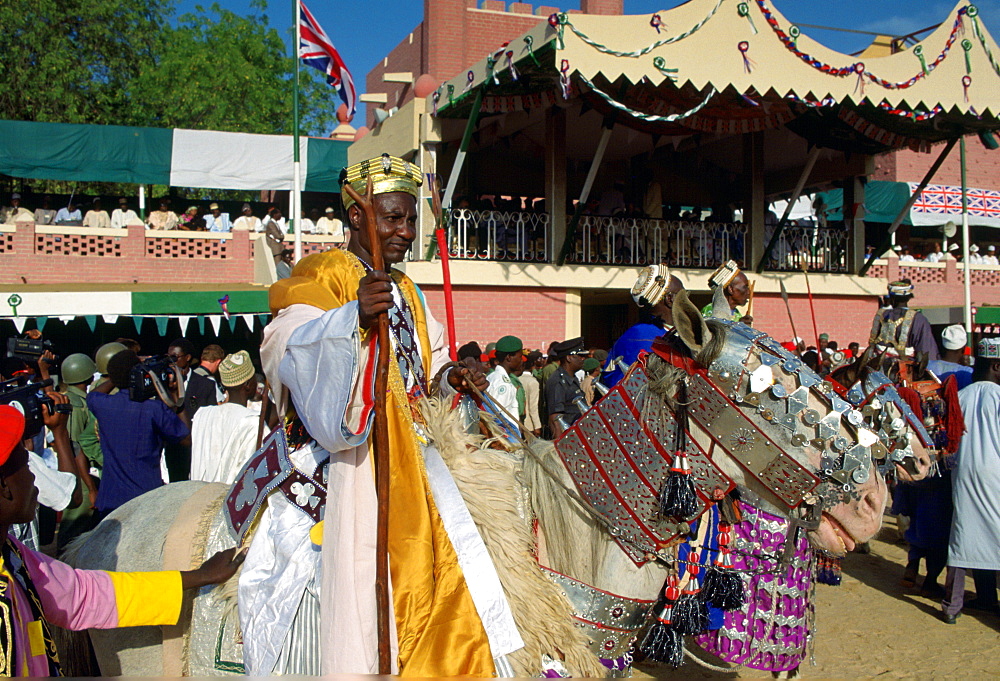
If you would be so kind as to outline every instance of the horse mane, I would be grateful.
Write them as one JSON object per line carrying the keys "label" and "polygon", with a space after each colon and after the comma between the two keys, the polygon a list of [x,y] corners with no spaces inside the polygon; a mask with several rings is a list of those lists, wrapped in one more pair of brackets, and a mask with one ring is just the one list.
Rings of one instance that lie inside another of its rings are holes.
{"label": "horse mane", "polygon": [[[463,430],[459,410],[451,410],[451,399],[431,398],[422,403],[421,410],[430,436],[448,467],[475,523],[496,569],[525,646],[507,656],[518,677],[530,677],[536,674],[544,656],[557,657],[561,654],[568,670],[576,677],[604,677],[607,670],[589,648],[587,635],[574,624],[572,607],[560,588],[543,574],[534,555],[535,545],[530,510],[526,506],[522,468],[519,460],[524,452],[500,450],[493,448],[501,441]],[[544,441],[534,440],[531,449],[542,449]]]}

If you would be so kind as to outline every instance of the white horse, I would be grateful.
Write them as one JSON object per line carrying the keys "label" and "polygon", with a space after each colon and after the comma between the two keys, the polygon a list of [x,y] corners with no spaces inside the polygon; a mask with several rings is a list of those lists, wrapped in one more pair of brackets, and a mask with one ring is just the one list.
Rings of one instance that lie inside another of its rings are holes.
{"label": "white horse", "polygon": [[[446,403],[431,400],[422,407],[428,431],[452,473],[498,571],[526,647],[509,656],[516,676],[535,676],[543,666],[577,676],[602,676],[609,666],[627,667],[637,633],[649,620],[671,567],[671,546],[653,547],[637,566],[634,550],[629,556],[591,502],[586,500],[552,443],[537,440],[524,447],[468,434]],[[223,530],[221,507],[226,487],[192,482],[171,484],[124,505],[71,550],[70,560],[78,567],[121,570],[184,569],[233,542]],[[231,583],[190,596],[177,627],[91,632],[102,675],[207,675],[240,673],[240,635],[234,614],[235,587]],[[755,517],[753,530],[777,537],[774,547],[750,535],[735,538],[738,549],[769,569],[758,569],[748,577],[748,589],[770,589],[772,611],[787,574],[803,575],[812,569],[793,521],[800,517],[771,486],[752,475],[719,444],[719,434],[692,417],[689,427],[690,437],[753,504],[742,506]],[[868,459],[853,481],[838,477],[835,502],[810,495],[806,501],[823,511],[807,534],[813,547],[839,556],[877,533],[888,494],[877,462]],[[707,325],[683,294],[674,305],[679,332],[696,365],[708,367],[726,350],[729,327],[719,324]],[[643,413],[664,416],[678,385],[690,378],[675,366],[650,360],[645,367],[658,387],[643,391]],[[774,637],[787,632],[789,615],[770,612],[772,626],[763,638],[751,636],[745,651],[759,668],[792,669],[795,656],[773,657]],[[748,411],[760,384],[760,354],[753,354],[745,368],[747,380],[734,382],[732,393]],[[797,464],[820,475],[826,464],[818,447],[797,447]],[[832,413],[830,401],[820,396],[821,385],[809,390],[807,409],[824,418]],[[835,432],[826,439],[856,441],[858,425],[837,418]],[[720,631],[736,640],[741,636],[738,618],[753,619],[745,612],[728,613]],[[703,634],[697,640],[711,652],[726,652],[729,639],[719,648],[719,634]],[[789,393],[796,390],[797,372],[768,374]],[[914,444],[918,470],[926,471],[927,454]],[[662,424],[649,423],[649,432],[667,438]],[[83,674],[87,671],[68,664],[67,673]],[[593,622],[602,613],[615,622]]]}

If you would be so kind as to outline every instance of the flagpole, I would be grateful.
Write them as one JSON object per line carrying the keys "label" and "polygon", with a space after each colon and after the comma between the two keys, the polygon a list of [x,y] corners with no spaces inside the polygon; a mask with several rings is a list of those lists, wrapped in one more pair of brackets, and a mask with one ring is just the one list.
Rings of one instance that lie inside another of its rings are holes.
{"label": "flagpole", "polygon": [[293,0],[293,19],[294,33],[293,40],[294,78],[293,112],[293,186],[290,195],[290,217],[294,230],[294,258],[297,262],[302,258],[301,213],[301,176],[299,132],[299,74],[300,56],[299,51],[301,31],[301,15],[300,0]]}

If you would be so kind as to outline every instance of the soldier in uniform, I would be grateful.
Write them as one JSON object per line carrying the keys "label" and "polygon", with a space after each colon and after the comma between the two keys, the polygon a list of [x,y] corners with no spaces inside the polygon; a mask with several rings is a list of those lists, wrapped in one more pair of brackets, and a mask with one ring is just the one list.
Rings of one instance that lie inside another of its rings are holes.
{"label": "soldier in uniform", "polygon": [[523,344],[519,338],[512,336],[506,336],[497,341],[495,347],[497,367],[488,375],[489,386],[487,390],[488,395],[504,409],[510,416],[498,412],[496,416],[504,421],[510,428],[518,429],[517,423],[511,421],[511,417],[518,419],[522,417],[523,411],[519,404],[518,395],[519,381],[517,377],[523,363]]}
{"label": "soldier in uniform", "polygon": [[585,348],[583,338],[579,337],[554,344],[552,350],[558,359],[559,365],[549,378],[546,384],[545,391],[549,425],[552,430],[553,437],[557,437],[582,414],[582,409],[577,402],[578,398],[585,405],[585,396],[575,374],[581,369],[588,352]]}

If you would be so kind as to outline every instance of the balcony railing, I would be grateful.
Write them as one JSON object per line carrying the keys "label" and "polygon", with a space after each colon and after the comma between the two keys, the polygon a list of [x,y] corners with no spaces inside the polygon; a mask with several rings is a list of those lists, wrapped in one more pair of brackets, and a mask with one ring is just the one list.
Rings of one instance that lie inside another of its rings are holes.
{"label": "balcony railing", "polygon": [[553,253],[549,214],[545,213],[458,209],[452,212],[452,223],[450,252],[451,258],[530,262],[551,262]]}
{"label": "balcony railing", "polygon": [[[845,229],[813,227],[785,227],[772,251],[766,268],[770,270],[789,271],[801,270],[804,259],[810,271],[841,273],[847,272],[848,233]],[[769,226],[765,234],[765,246],[770,239],[774,228]]]}

